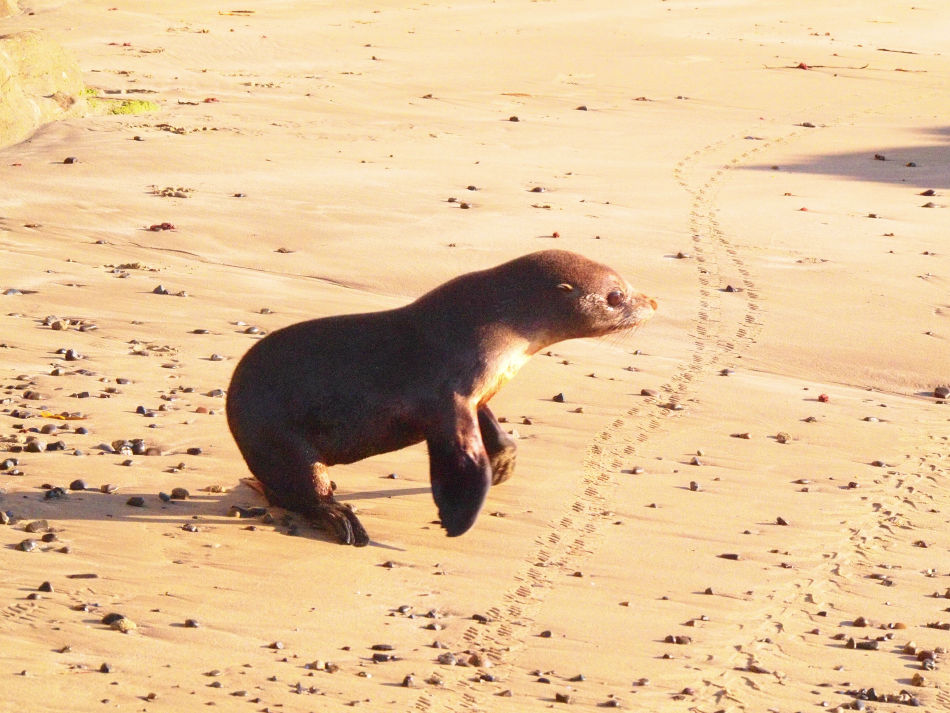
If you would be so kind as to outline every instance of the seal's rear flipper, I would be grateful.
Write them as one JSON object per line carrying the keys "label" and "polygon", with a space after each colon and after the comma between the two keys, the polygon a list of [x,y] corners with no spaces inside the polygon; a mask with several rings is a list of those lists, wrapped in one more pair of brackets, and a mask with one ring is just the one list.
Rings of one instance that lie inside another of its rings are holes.
{"label": "seal's rear flipper", "polygon": [[474,414],[460,414],[451,439],[431,437],[427,439],[430,464],[430,477],[433,496],[438,508],[442,526],[450,537],[458,536],[469,530],[475,522],[491,484],[492,476],[491,466],[483,445]]}

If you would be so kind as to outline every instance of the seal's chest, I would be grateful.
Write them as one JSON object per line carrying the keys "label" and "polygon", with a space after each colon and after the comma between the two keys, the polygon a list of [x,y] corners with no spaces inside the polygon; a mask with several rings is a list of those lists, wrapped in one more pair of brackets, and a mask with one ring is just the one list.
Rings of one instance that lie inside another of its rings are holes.
{"label": "seal's chest", "polygon": [[513,378],[529,359],[531,355],[521,350],[513,350],[502,355],[492,364],[492,368],[484,375],[484,381],[479,390],[477,402],[481,405],[485,403],[493,397],[507,382]]}

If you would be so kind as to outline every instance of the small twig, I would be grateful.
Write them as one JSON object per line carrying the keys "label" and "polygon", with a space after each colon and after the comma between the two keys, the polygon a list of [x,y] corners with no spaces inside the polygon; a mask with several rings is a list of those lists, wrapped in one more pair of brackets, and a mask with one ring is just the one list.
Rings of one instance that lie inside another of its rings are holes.
{"label": "small twig", "polygon": [[899,53],[915,55],[920,53],[915,51],[901,50],[890,49],[884,48],[878,48],[878,51]]}
{"label": "small twig", "polygon": [[763,66],[767,69],[798,69],[807,70],[819,68],[845,69],[856,70],[865,69],[869,67],[869,63],[862,66],[848,66],[826,65],[809,65],[803,62],[798,63],[800,64],[794,65],[775,66],[765,65]]}

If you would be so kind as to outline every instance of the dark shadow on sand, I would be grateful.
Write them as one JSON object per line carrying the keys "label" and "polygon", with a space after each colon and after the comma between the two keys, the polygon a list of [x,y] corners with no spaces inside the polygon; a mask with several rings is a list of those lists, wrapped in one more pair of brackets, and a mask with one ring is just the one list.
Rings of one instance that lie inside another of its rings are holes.
{"label": "dark shadow on sand", "polygon": [[[896,146],[887,144],[885,139],[879,147],[859,152],[848,152],[820,155],[799,162],[779,165],[778,172],[832,175],[854,180],[901,184],[907,185],[910,189],[923,190],[930,188],[935,190],[950,189],[950,127],[934,127],[920,132],[936,140],[932,145],[916,146]],[[743,166],[738,170],[775,171],[773,164],[753,164]],[[875,154],[883,156],[885,160],[875,159]],[[823,131],[820,127],[811,131]]]}
{"label": "dark shadow on sand", "polygon": [[[10,492],[11,483],[6,481],[7,493],[0,489],[0,510],[9,513],[14,520],[12,527],[23,535],[7,547],[16,550],[20,541],[30,539],[40,541],[46,530],[31,533],[24,530],[26,525],[37,520],[48,520],[54,534],[73,520],[97,520],[171,525],[183,529],[190,525],[197,526],[199,535],[202,527],[235,527],[243,529],[251,526],[336,544],[335,538],[309,523],[306,516],[269,505],[259,493],[242,481],[227,493],[191,492],[189,499],[164,501],[156,490],[146,492],[130,489],[121,489],[111,495],[92,489],[81,491],[68,491],[65,497],[46,499],[47,489],[33,488]],[[430,487],[407,487],[355,492],[337,492],[337,499],[342,502],[417,495],[430,492]],[[246,509],[265,508],[273,520],[256,515],[250,517],[229,515],[233,507]],[[48,543],[38,542],[39,549],[58,549],[68,543],[68,536]],[[128,505],[129,500],[137,497],[143,498],[144,507]],[[400,549],[372,541],[369,545],[391,549]]]}

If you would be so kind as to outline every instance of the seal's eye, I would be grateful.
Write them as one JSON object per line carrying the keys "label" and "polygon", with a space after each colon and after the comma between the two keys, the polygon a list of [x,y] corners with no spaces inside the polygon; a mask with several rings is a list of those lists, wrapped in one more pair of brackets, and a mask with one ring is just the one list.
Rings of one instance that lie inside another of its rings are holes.
{"label": "seal's eye", "polygon": [[557,289],[558,289],[564,292],[570,292],[574,289],[572,285],[567,283],[561,283],[557,285]]}
{"label": "seal's eye", "polygon": [[624,294],[617,290],[609,292],[606,299],[608,304],[612,307],[617,307],[621,305],[624,301]]}

